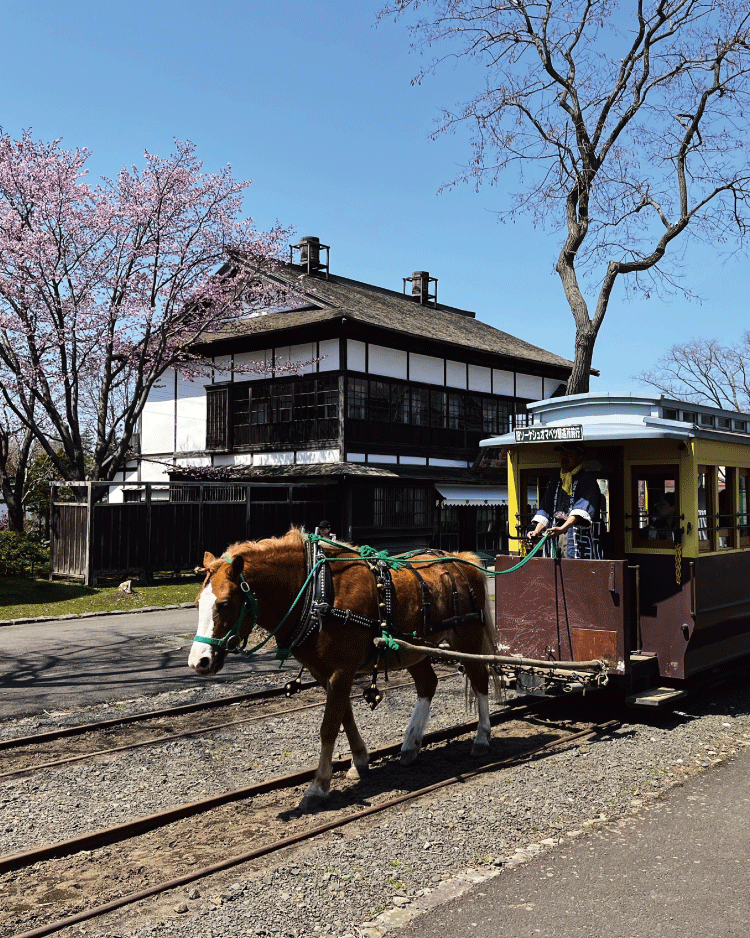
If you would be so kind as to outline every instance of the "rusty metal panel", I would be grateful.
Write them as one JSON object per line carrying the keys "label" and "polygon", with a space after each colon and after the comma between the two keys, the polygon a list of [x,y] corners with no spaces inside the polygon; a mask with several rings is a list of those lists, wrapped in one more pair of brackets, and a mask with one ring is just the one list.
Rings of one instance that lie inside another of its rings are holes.
{"label": "rusty metal panel", "polygon": [[572,643],[574,654],[574,660],[584,660],[603,659],[613,663],[617,661],[617,632],[592,629],[572,628]]}
{"label": "rusty metal panel", "polygon": [[[598,561],[534,558],[518,571],[499,576],[496,582],[496,618],[501,652],[548,660],[583,660],[599,656],[606,650],[614,671],[624,673],[628,665],[627,651],[630,647],[630,606],[631,578],[627,561]],[[517,556],[497,556],[496,571],[507,570],[519,561]],[[581,649],[599,648],[597,654],[581,653]]]}

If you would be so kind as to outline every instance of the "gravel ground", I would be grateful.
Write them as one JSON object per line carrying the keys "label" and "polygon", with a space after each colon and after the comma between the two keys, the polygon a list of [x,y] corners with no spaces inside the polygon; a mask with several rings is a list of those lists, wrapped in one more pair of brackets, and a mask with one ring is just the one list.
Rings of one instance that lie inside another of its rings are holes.
{"label": "gravel ground", "polygon": [[[585,836],[587,831],[633,813],[671,787],[724,761],[750,742],[750,693],[743,678],[681,702],[684,709],[648,718],[629,710],[626,723],[611,735],[501,773],[491,773],[402,807],[399,813],[379,815],[297,847],[75,928],[72,933],[93,936],[200,938],[233,935],[377,938],[435,904],[520,862],[527,862],[561,839]],[[317,757],[319,711],[306,716],[284,717],[201,738],[180,741],[0,783],[0,854],[5,855],[131,818],[313,764]],[[34,733],[123,713],[140,712],[256,688],[258,678],[230,685],[200,686],[193,691],[14,721],[0,726],[0,738]],[[400,738],[413,701],[411,693],[393,691],[373,715],[362,705],[354,709],[365,738],[372,748]],[[460,679],[440,684],[430,724],[431,730],[464,719],[464,689]],[[592,696],[581,702],[597,710]],[[503,756],[498,740],[493,754]],[[454,769],[470,768],[468,760]]]}

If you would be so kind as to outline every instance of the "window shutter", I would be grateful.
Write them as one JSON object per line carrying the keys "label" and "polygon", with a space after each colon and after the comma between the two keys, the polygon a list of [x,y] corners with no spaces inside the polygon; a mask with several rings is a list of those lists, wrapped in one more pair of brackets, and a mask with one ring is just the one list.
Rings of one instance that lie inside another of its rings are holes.
{"label": "window shutter", "polygon": [[207,402],[206,449],[210,451],[231,449],[230,404],[230,388],[226,386],[222,387],[214,387],[210,386],[206,388]]}

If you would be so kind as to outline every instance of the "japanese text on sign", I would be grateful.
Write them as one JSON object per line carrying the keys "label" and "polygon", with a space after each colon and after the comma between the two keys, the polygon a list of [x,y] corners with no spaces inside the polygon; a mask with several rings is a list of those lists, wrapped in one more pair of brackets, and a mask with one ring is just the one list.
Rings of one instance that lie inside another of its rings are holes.
{"label": "japanese text on sign", "polygon": [[582,425],[575,425],[566,427],[538,427],[520,428],[515,430],[515,441],[518,443],[541,442],[564,441],[574,441],[583,439],[583,430]]}

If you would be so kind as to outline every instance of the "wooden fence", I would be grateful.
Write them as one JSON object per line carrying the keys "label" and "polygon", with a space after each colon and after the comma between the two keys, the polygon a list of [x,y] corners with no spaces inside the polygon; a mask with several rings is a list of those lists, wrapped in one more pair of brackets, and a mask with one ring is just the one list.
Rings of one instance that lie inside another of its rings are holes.
{"label": "wooden fence", "polygon": [[148,581],[154,573],[190,570],[201,563],[205,550],[218,554],[234,541],[284,535],[292,523],[313,530],[320,518],[327,517],[337,524],[340,513],[338,489],[334,482],[291,485],[284,483],[86,483],[52,483],[50,577],[81,578],[85,584],[94,585],[99,577],[136,575]]}

